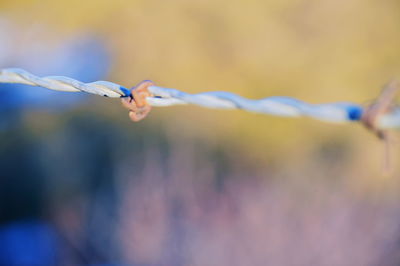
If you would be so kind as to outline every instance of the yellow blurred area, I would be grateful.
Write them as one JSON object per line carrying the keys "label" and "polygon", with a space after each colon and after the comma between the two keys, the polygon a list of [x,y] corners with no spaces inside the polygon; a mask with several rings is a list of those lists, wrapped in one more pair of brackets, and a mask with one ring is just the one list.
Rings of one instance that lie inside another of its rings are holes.
{"label": "yellow blurred area", "polygon": [[[400,22],[399,18],[400,2],[396,0],[373,1],[357,0],[278,0],[222,1],[209,0],[131,1],[127,0],[57,1],[52,0],[40,1],[0,1],[0,13],[11,18],[23,27],[30,27],[38,23],[51,25],[55,31],[55,39],[76,32],[93,31],[106,36],[116,59],[109,80],[131,87],[143,79],[150,79],[160,86],[175,88],[193,93],[214,90],[223,90],[233,92],[249,98],[259,98],[271,96],[289,96],[313,103],[344,101],[368,103],[377,95],[384,84],[400,74]],[[331,125],[305,119],[292,119],[271,117],[236,111],[218,111],[186,106],[155,109],[145,122],[133,125],[127,118],[121,122],[134,131],[143,126],[161,127],[175,137],[199,139],[212,143],[220,143],[231,149],[234,156],[249,158],[265,165],[294,165],[296,169],[321,167],[321,174],[333,167],[344,176],[367,180],[380,180],[383,145],[372,135],[358,125]],[[126,115],[118,102],[106,103],[107,99],[98,98],[101,107],[115,108],[115,115]]]}

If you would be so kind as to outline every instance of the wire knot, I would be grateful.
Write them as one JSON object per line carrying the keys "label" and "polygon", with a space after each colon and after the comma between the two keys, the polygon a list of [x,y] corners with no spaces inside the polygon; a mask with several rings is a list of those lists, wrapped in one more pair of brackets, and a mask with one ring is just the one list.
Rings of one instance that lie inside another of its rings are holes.
{"label": "wire knot", "polygon": [[137,85],[131,89],[131,96],[129,97],[122,98],[122,105],[129,110],[129,116],[132,121],[137,122],[145,118],[151,110],[151,106],[148,103],[146,99],[147,97],[151,97],[152,95],[148,89],[149,86],[154,86],[154,82],[147,80],[141,82]]}

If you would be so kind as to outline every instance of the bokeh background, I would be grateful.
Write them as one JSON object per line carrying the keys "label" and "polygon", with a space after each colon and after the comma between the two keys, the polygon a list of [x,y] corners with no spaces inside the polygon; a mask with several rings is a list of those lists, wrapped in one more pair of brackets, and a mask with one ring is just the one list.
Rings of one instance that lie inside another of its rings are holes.
{"label": "bokeh background", "polygon": [[[383,173],[384,149],[382,142],[359,125],[331,125],[307,119],[280,118],[235,111],[209,110],[191,106],[154,109],[148,118],[139,123],[132,123],[118,100],[77,93],[55,92],[36,87],[0,84],[0,265],[311,265],[400,265],[400,195],[398,154],[399,144],[392,143],[391,172]],[[84,81],[108,80],[130,87],[144,79],[151,79],[158,85],[193,92],[225,90],[251,98],[274,96],[289,96],[313,103],[350,101],[367,104],[372,102],[385,83],[400,75],[400,2],[396,0],[251,0],[247,1],[193,0],[113,0],[68,1],[0,0],[0,67],[20,67],[38,75],[64,75]]]}

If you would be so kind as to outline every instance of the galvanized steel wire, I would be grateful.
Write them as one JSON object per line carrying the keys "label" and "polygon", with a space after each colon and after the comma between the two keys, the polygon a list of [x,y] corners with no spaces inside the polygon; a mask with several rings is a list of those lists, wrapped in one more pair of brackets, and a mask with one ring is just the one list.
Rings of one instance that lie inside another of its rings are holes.
{"label": "galvanized steel wire", "polygon": [[[252,112],[279,116],[292,117],[306,116],[322,121],[339,123],[344,122],[354,122],[361,121],[366,110],[362,105],[346,102],[340,102],[321,104],[309,104],[293,98],[287,97],[272,97],[256,100],[248,99],[232,93],[222,91],[214,92],[207,92],[195,94],[190,94],[179,90],[151,85],[147,88],[151,96],[147,98],[147,103],[153,106],[168,106],[190,104],[198,105],[204,107],[222,109],[240,109]],[[114,98],[132,97],[131,90],[117,84],[106,81],[99,81],[88,83],[84,83],[68,77],[60,76],[54,76],[38,77],[22,69],[16,68],[8,68],[0,70],[0,83],[16,83],[42,87],[53,90],[72,92],[84,92]],[[379,116],[375,126],[378,129],[400,128],[400,108],[391,108],[389,111]]]}

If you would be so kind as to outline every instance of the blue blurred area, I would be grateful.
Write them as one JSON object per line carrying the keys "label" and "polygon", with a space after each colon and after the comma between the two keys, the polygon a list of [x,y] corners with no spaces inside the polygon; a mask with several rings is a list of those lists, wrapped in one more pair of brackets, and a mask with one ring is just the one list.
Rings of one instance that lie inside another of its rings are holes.
{"label": "blue blurred area", "polygon": [[6,265],[11,266],[16,265],[20,266],[29,265],[39,265],[43,266],[56,264],[58,248],[58,240],[56,234],[51,226],[38,220],[27,220],[25,221],[16,222],[0,227],[0,265]]}
{"label": "blue blurred area", "polygon": [[[43,158],[50,158],[47,150],[31,135],[26,133],[25,125],[21,121],[22,114],[31,110],[41,110],[54,112],[65,111],[85,102],[90,97],[94,97],[83,93],[73,93],[54,91],[43,88],[16,84],[0,84],[0,137],[2,141],[0,147],[0,265],[60,265],[63,250],[68,250],[72,249],[64,239],[60,239],[50,219],[44,218],[49,204],[45,197],[48,180],[58,180],[58,176],[49,175],[49,166],[40,159],[43,152]],[[74,36],[68,39],[50,43],[42,40],[34,40],[25,47],[17,46],[19,31],[5,31],[0,20],[0,39],[9,44],[3,45],[0,41],[0,68],[13,67],[23,68],[39,76],[53,75],[70,77],[84,82],[88,82],[105,79],[110,67],[111,56],[106,44],[101,37],[88,34]],[[61,148],[60,152],[63,159],[57,160],[58,165],[67,165],[65,158],[69,157]],[[71,178],[70,172],[66,170],[66,181]],[[79,260],[85,261],[83,257]]]}
{"label": "blue blurred area", "polygon": [[[77,36],[55,48],[49,49],[45,49],[46,43],[41,43],[40,49],[30,51],[26,53],[20,53],[14,58],[10,58],[4,62],[0,62],[0,67],[18,67],[23,68],[39,76],[53,75],[62,76],[67,76],[85,82],[89,82],[104,79],[108,72],[111,60],[110,53],[102,39],[95,36],[85,35],[87,36]],[[39,87],[15,84],[0,84],[0,131],[16,125],[19,121],[19,117],[24,110],[29,109],[51,110],[53,112],[64,111],[77,105],[84,103],[89,95],[80,92],[76,93],[54,91]],[[10,52],[3,47],[0,51],[0,58],[5,57],[4,53]]]}
{"label": "blue blurred area", "polygon": [[[86,37],[77,37],[57,48],[44,53],[45,50],[33,53],[31,58],[25,54],[22,58],[15,58],[11,64],[6,66],[0,65],[3,67],[20,67],[29,66],[25,69],[39,76],[50,75],[62,75],[77,79],[84,82],[96,81],[105,77],[108,72],[110,64],[110,54],[106,47],[100,38],[84,36]],[[15,109],[28,108],[36,108],[58,110],[65,108],[70,108],[77,104],[81,103],[88,96],[82,93],[71,93],[52,91],[47,89],[25,85],[9,84],[0,84],[0,111],[4,116],[4,112],[15,111]],[[0,49],[0,53],[8,51]]]}

